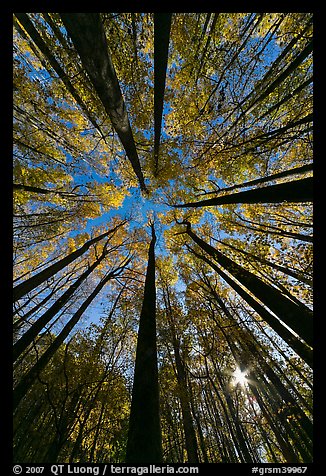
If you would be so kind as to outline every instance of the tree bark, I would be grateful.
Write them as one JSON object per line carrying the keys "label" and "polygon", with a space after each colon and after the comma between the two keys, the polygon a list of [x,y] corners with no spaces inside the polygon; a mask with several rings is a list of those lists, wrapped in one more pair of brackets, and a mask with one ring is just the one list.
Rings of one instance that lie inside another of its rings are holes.
{"label": "tree bark", "polygon": [[89,120],[92,124],[99,132],[102,138],[105,140],[105,138],[96,120],[90,112],[84,103],[79,94],[72,84],[69,78],[52,53],[50,49],[36,29],[26,13],[15,13],[16,18],[17,18],[41,52],[49,62],[51,66],[65,85],[67,89],[72,96],[83,111]]}
{"label": "tree bark", "polygon": [[160,141],[162,119],[164,100],[164,96],[166,77],[166,73],[168,57],[169,41],[172,13],[154,13],[154,176],[158,176],[158,161]]}
{"label": "tree bark", "polygon": [[26,394],[34,382],[37,376],[45,367],[52,358],[56,352],[78,322],[85,311],[109,280],[116,276],[127,266],[131,259],[128,259],[124,264],[115,270],[107,274],[98,284],[91,294],[87,298],[64,327],[62,330],[32,368],[24,375],[19,383],[14,390],[13,395],[13,408],[16,409],[21,400]]}
{"label": "tree bark", "polygon": [[103,25],[99,13],[60,13],[61,18],[66,29],[74,44],[83,65],[99,97],[126,152],[128,158],[137,177],[142,191],[148,192],[144,180],[129,120],[125,104],[122,95],[120,87],[109,51]]}
{"label": "tree bark", "polygon": [[254,260],[271,267],[276,270],[281,272],[311,286],[312,284],[312,280],[307,278],[301,273],[277,264],[270,261],[264,258],[259,257],[251,253],[241,249],[237,248],[231,244],[216,240],[218,242],[225,246],[230,248]]}
{"label": "tree bark", "polygon": [[199,463],[197,440],[191,412],[189,390],[188,392],[187,378],[185,366],[180,353],[180,341],[177,336],[173,318],[173,314],[168,286],[164,286],[163,293],[167,315],[169,319],[172,336],[172,342],[174,354],[179,394],[185,438],[186,449],[189,463]]}
{"label": "tree bark", "polygon": [[79,257],[83,255],[91,246],[109,235],[113,233],[121,226],[126,222],[122,222],[112,229],[88,241],[80,248],[76,250],[47,268],[23,282],[17,285],[13,290],[13,300],[14,302],[18,300],[26,294],[34,289],[42,283],[63,269],[68,265]]}
{"label": "tree bark", "polygon": [[302,309],[283,295],[273,287],[267,284],[245,269],[199,238],[190,228],[190,224],[188,221],[187,229],[187,233],[200,247],[217,261],[222,267],[226,269],[244,286],[260,300],[273,312],[279,317],[279,319],[297,333],[301,339],[311,346],[313,345],[312,326],[312,313]]}
{"label": "tree bark", "polygon": [[285,202],[297,203],[312,202],[313,196],[313,178],[307,178],[293,181],[250,190],[208,199],[196,202],[189,202],[189,203],[173,205],[173,207],[178,208],[211,206],[215,206],[224,204],[253,203],[278,203]]}
{"label": "tree bark", "polygon": [[162,463],[162,449],[159,406],[159,394],[156,337],[156,298],[155,275],[155,245],[156,239],[154,225],[151,225],[152,233],[152,238],[149,249],[147,270],[145,284],[143,303],[140,318],[138,336],[134,377],[127,446],[126,459],[127,463],[137,464]]}
{"label": "tree bark", "polygon": [[92,272],[101,262],[106,256],[107,252],[104,252],[87,270],[83,272],[81,276],[65,291],[61,297],[57,299],[54,303],[23,335],[13,346],[13,356],[14,362],[22,354],[33,341],[38,334],[51,320],[62,308],[69,299],[82,283]]}
{"label": "tree bark", "polygon": [[197,196],[203,195],[214,194],[218,194],[221,192],[227,192],[231,191],[235,189],[247,187],[260,184],[274,180],[294,175],[301,174],[309,172],[313,170],[313,164],[308,164],[303,166],[281,172],[276,173],[268,176],[257,179],[252,180],[239,184],[234,185],[214,191],[206,192]]}

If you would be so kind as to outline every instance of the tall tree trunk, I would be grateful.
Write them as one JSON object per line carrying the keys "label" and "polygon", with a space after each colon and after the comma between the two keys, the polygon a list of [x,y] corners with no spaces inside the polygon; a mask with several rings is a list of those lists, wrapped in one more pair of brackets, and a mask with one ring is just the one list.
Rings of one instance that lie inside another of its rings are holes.
{"label": "tall tree trunk", "polygon": [[[276,424],[275,418],[270,414],[260,394],[256,385],[248,383],[251,391],[255,397],[261,411],[272,430],[274,434],[279,445],[283,455],[287,463],[300,463],[300,462],[296,454],[293,450],[290,443],[284,438]],[[248,373],[248,381],[254,381],[253,377]]]}
{"label": "tall tree trunk", "polygon": [[143,303],[140,317],[136,355],[134,378],[130,416],[126,458],[126,462],[134,464],[162,463],[162,448],[160,422],[157,354],[156,333],[156,297],[155,274],[155,245],[156,239],[154,227],[152,223],[152,237],[149,249]]}
{"label": "tall tree trunk", "polygon": [[54,303],[23,335],[13,346],[13,354],[14,362],[24,352],[38,334],[51,320],[62,308],[69,299],[82,283],[92,272],[101,262],[106,256],[107,252],[103,252],[101,256],[85,271],[82,274],[69,288],[65,291],[61,297],[57,299]]}
{"label": "tall tree trunk", "polygon": [[26,185],[24,184],[13,183],[13,190],[22,190],[28,192],[30,192],[40,194],[57,194],[61,195],[65,193],[65,192],[60,191],[56,190],[46,189],[39,187]]}
{"label": "tall tree trunk", "polygon": [[52,189],[48,189],[40,187],[17,183],[13,183],[13,190],[20,190],[32,193],[39,194],[47,195],[52,194],[59,195],[61,198],[69,200],[82,200],[83,203],[88,202],[93,202],[89,195],[79,194],[73,191]]}
{"label": "tall tree trunk", "polygon": [[268,323],[273,330],[312,368],[313,363],[312,352],[306,344],[302,342],[293,334],[275,317],[247,292],[210,260],[204,256],[191,250],[194,254],[211,266],[246,302],[255,310],[264,321]]}
{"label": "tall tree trunk", "polygon": [[116,276],[127,266],[131,259],[128,259],[125,263],[114,271],[107,274],[98,284],[91,294],[86,299],[47,349],[37,361],[33,367],[24,375],[14,390],[13,395],[13,407],[15,409],[33,384],[37,376],[45,367],[52,358],[56,352],[78,322],[83,314],[91,303],[103,288],[109,280]]}
{"label": "tall tree trunk", "polygon": [[237,184],[227,187],[197,195],[197,196],[214,194],[218,194],[221,192],[227,192],[231,191],[235,189],[247,187],[260,184],[271,181],[281,178],[298,174],[298,175],[309,172],[313,170],[313,164],[308,164],[303,166],[281,172],[276,173],[271,175],[252,180],[239,184]]}
{"label": "tall tree trunk", "polygon": [[[243,110],[242,114],[246,114],[253,109],[256,104],[262,101],[272,93],[287,77],[293,73],[308,56],[312,53],[313,49],[313,43],[311,39],[304,48],[291,62],[284,71],[279,74],[273,82],[269,84],[263,92],[257,96],[250,102],[248,107]],[[262,84],[271,71],[271,67],[261,82]],[[308,22],[306,30],[310,24]]]}
{"label": "tall tree trunk", "polygon": [[174,353],[178,386],[178,392],[180,400],[185,438],[186,449],[189,463],[199,463],[198,452],[198,448],[195,430],[192,417],[190,403],[190,398],[188,390],[186,370],[180,351],[180,341],[177,336],[174,322],[173,313],[168,285],[163,288],[163,294],[167,315],[169,320],[172,337],[172,342]]}
{"label": "tall tree trunk", "polygon": [[[306,344],[301,341],[293,334],[272,314],[257,301],[247,292],[232,279],[210,260],[192,250],[193,253],[207,263],[243,298],[259,315],[301,358],[312,368],[313,362],[313,354],[311,349]],[[211,293],[222,309],[228,316],[230,319],[230,313],[227,313],[226,307],[221,304],[220,299],[216,292],[211,287]]]}
{"label": "tall tree trunk", "polygon": [[186,232],[201,248],[211,256],[223,267],[229,272],[244,286],[268,307],[272,311],[303,340],[309,345],[313,346],[312,317],[312,313],[304,310],[284,296],[280,292],[270,285],[265,283],[260,279],[210,245],[197,236],[191,229],[191,224],[186,222],[187,228]]}
{"label": "tall tree trunk", "polygon": [[249,257],[251,259],[267,265],[278,271],[282,272],[282,273],[292,277],[308,285],[312,285],[312,280],[307,278],[301,272],[297,271],[285,267],[272,262],[264,258],[255,255],[251,253],[244,250],[238,248],[228,243],[222,241],[216,240],[217,242],[221,243],[221,244]]}
{"label": "tall tree trunk", "polygon": [[192,388],[191,383],[191,381],[188,381],[188,388],[190,405],[191,405],[192,414],[194,417],[196,423],[197,431],[199,436],[200,448],[203,458],[203,463],[207,463],[209,462],[207,454],[207,448],[206,450],[205,440],[201,423],[197,408],[195,408],[195,406]]}
{"label": "tall tree trunk", "polygon": [[180,353],[180,348],[177,341],[175,339],[173,344],[175,356],[175,360],[177,372],[177,377],[179,392],[182,414],[183,425],[185,434],[185,438],[186,448],[188,458],[187,463],[199,463],[197,441],[190,407],[189,396],[187,386],[186,375],[184,365]]}
{"label": "tall tree trunk", "polygon": [[63,269],[68,265],[81,256],[94,244],[98,242],[109,235],[113,233],[126,222],[124,221],[112,229],[88,241],[81,247],[35,275],[21,283],[16,286],[13,290],[13,301],[16,301],[48,279]]}
{"label": "tall tree trunk", "polygon": [[302,179],[284,183],[249,190],[245,191],[212,198],[196,202],[189,202],[189,203],[173,205],[173,207],[178,208],[213,206],[225,204],[254,203],[279,203],[285,201],[295,203],[312,202],[313,196],[313,178],[308,178]]}
{"label": "tall tree trunk", "polygon": [[15,13],[16,18],[17,18],[27,32],[30,37],[37,46],[41,52],[49,62],[51,66],[65,85],[67,89],[85,114],[94,127],[98,130],[102,138],[105,140],[105,138],[94,116],[88,109],[84,102],[75,88],[71,82],[69,78],[56,59],[53,55],[50,49],[36,29],[26,13]]}
{"label": "tall tree trunk", "polygon": [[144,180],[129,120],[125,104],[122,95],[120,87],[108,48],[105,32],[99,13],[60,13],[61,18],[66,29],[74,44],[83,65],[105,109],[111,120],[113,126],[119,137],[134,171],[137,177],[142,191],[148,192]]}
{"label": "tall tree trunk", "polygon": [[154,13],[154,176],[158,176],[158,161],[160,141],[162,119],[164,100],[164,96],[166,77],[167,62],[168,58],[169,40],[171,23],[172,13]]}
{"label": "tall tree trunk", "polygon": [[101,407],[100,414],[97,423],[95,433],[93,440],[91,451],[90,450],[89,462],[94,463],[92,462],[96,463],[95,457],[97,441],[99,436],[101,426],[106,407],[106,401],[102,402]]}

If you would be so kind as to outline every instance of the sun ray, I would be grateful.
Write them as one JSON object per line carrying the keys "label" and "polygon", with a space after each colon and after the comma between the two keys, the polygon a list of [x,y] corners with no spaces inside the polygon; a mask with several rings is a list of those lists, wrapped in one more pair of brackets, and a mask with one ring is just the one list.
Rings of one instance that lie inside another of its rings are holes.
{"label": "sun ray", "polygon": [[246,373],[246,371],[242,371],[238,366],[233,373],[232,376],[234,380],[234,385],[240,384],[239,385],[243,387],[244,387],[247,382]]}

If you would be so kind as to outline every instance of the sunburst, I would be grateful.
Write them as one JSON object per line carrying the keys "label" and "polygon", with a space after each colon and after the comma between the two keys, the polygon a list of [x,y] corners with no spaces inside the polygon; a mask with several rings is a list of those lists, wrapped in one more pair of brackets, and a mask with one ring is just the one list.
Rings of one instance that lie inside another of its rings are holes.
{"label": "sunburst", "polygon": [[236,385],[238,384],[243,387],[246,385],[247,381],[246,372],[248,371],[242,371],[238,366],[232,374],[232,376],[234,380],[234,385]]}

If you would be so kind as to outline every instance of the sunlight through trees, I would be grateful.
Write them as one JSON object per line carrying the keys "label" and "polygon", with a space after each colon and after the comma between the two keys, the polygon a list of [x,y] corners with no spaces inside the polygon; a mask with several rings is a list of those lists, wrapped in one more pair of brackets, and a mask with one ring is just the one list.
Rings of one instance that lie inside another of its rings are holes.
{"label": "sunlight through trees", "polygon": [[312,290],[313,95],[312,72],[312,13],[14,13],[13,46],[13,249],[14,461],[18,463],[290,463],[312,463],[312,353],[313,349]]}

